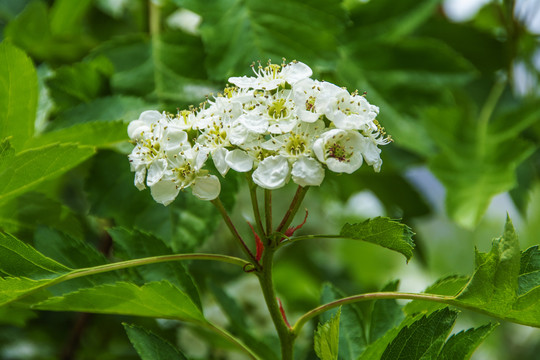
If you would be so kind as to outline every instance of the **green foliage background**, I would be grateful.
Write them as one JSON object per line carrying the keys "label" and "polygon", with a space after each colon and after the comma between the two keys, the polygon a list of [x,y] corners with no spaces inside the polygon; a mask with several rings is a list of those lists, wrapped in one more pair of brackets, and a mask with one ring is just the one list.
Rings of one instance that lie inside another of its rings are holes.
{"label": "green foliage background", "polygon": [[[167,208],[153,202],[148,191],[137,192],[126,156],[130,149],[126,133],[127,123],[148,108],[171,111],[204,101],[205,95],[222,89],[229,76],[249,74],[252,61],[300,60],[313,68],[315,77],[367,93],[368,100],[381,108],[379,119],[396,142],[383,148],[383,171],[377,175],[367,168],[349,176],[328,175],[321,188],[309,192],[305,205],[310,211],[305,233],[337,233],[345,221],[356,222],[380,215],[403,219],[416,232],[414,258],[406,265],[401,256],[365,243],[342,240],[309,240],[292,245],[278,257],[274,274],[277,290],[293,317],[319,304],[321,298],[334,299],[333,290],[320,285],[329,281],[348,294],[396,288],[395,279],[401,279],[400,289],[420,291],[438,278],[452,274],[470,275],[474,269],[474,246],[487,253],[493,238],[501,233],[507,210],[512,215],[523,249],[539,242],[540,210],[539,168],[540,112],[539,39],[514,12],[515,3],[510,0],[488,2],[471,20],[457,23],[448,19],[439,0],[373,0],[366,2],[347,0],[215,0],[123,1],[101,0],[3,0],[0,7],[0,230],[21,239],[58,263],[51,264],[50,272],[60,271],[58,266],[77,268],[149,256],[198,251],[238,254],[213,206],[184,193]],[[228,346],[211,334],[181,324],[136,317],[56,312],[37,312],[15,306],[0,308],[0,359],[38,359],[138,359],[129,341],[150,336],[161,347],[163,359],[178,356],[171,344],[178,344],[191,358],[218,358]],[[80,289],[73,297],[91,299],[91,287],[100,283],[102,292],[113,285],[134,292],[124,280],[139,285],[167,279],[190,296],[190,307],[205,309],[205,314],[221,307],[231,314],[229,325],[237,331],[252,327],[255,335],[265,334],[272,328],[259,299],[239,272],[211,263],[193,262],[186,266],[170,263],[97,275],[56,285],[49,290],[55,296]],[[502,323],[480,348],[478,359],[535,359],[540,350],[540,332],[536,329]],[[251,213],[242,179],[229,175],[223,184],[222,199],[239,224]],[[446,343],[444,352],[451,360],[455,344],[493,330],[484,317],[465,312],[454,331],[476,327]],[[200,14],[201,22],[194,33],[175,17],[183,9]],[[265,351],[278,343],[270,335],[262,343],[251,333],[241,335],[244,341]],[[315,357],[310,329],[298,353],[299,359]],[[275,207],[285,209],[294,190],[286,187],[274,198]],[[192,335],[218,345],[215,349],[185,347]],[[342,308],[341,321],[347,311],[360,318],[371,311],[369,302],[352,309]],[[371,344],[389,329],[373,326],[368,336]],[[455,316],[438,311],[421,321]],[[387,303],[378,303],[383,313],[397,310]],[[345,356],[359,355],[360,350],[351,348]],[[240,225],[241,232],[249,235],[249,227]],[[462,284],[457,276],[447,283]],[[0,275],[14,275],[3,267]],[[372,194],[379,202],[371,208]]]}

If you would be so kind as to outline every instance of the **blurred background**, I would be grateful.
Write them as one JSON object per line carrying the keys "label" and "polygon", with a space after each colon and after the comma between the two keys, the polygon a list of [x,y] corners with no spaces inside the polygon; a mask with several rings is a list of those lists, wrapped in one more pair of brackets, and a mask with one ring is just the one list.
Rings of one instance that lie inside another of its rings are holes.
{"label": "blurred background", "polygon": [[[401,256],[369,244],[332,240],[311,240],[291,245],[277,257],[275,276],[276,287],[292,320],[320,303],[321,284],[332,281],[347,294],[377,291],[392,280],[400,280],[399,290],[420,292],[439,278],[453,274],[470,275],[474,269],[474,248],[488,252],[492,239],[501,234],[507,214],[513,219],[523,249],[540,243],[540,151],[540,1],[532,0],[369,0],[207,0],[78,0],[0,0],[0,38],[27,52],[36,67],[39,90],[35,137],[82,124],[110,122],[125,124],[111,129],[119,140],[100,144],[98,153],[65,174],[0,205],[0,229],[15,234],[49,256],[74,266],[86,266],[82,259],[71,259],[59,249],[91,246],[113,260],[146,256],[124,250],[106,229],[120,227],[161,239],[173,252],[200,251],[239,254],[212,206],[186,194],[166,208],[153,202],[148,191],[137,192],[126,156],[130,149],[124,125],[145,110],[175,111],[204,101],[206,96],[223,88],[229,76],[249,75],[252,61],[281,63],[282,59],[302,61],[312,67],[315,77],[367,93],[369,102],[381,107],[378,119],[395,142],[382,148],[383,168],[379,174],[366,167],[351,175],[328,174],[321,188],[309,190],[305,203],[310,215],[302,233],[321,234],[338,232],[343,224],[381,215],[400,219],[415,230],[416,252],[407,265]],[[203,339],[210,336],[175,322],[110,316],[2,310],[0,314],[0,359],[136,359],[120,321],[142,323],[178,345],[192,359],[240,359],[238,354],[212,348]],[[254,280],[218,265],[195,263],[188,266],[198,285],[206,315],[225,325],[228,321],[220,309],[219,299],[228,296],[245,309],[247,325],[260,335],[272,331]],[[540,330],[503,322],[472,357],[476,360],[538,359],[540,352]],[[244,235],[250,234],[245,220],[253,220],[244,178],[230,174],[224,182],[222,195]],[[274,193],[275,217],[286,208],[295,189],[292,185]],[[489,322],[488,318],[463,311],[455,331]],[[298,353],[312,359],[309,328]],[[55,235],[54,247],[48,239]]]}

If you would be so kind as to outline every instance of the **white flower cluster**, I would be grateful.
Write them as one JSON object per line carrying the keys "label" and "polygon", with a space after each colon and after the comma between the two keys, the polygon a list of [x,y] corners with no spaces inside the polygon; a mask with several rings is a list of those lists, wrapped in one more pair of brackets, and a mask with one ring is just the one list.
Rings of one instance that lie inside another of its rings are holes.
{"label": "white flower cluster", "polygon": [[267,67],[254,68],[255,77],[233,77],[228,80],[235,87],[226,87],[223,93],[203,104],[200,109],[181,110],[175,115],[153,111],[146,111],[128,125],[128,135],[137,144],[129,156],[131,168],[135,173],[135,185],[141,190],[148,186],[155,200],[165,205],[171,203],[182,189],[191,187],[193,195],[205,200],[214,200],[220,194],[220,182],[217,176],[210,174],[203,166],[210,157],[221,175],[225,176],[230,169],[239,172],[252,172],[252,179],[259,186],[266,189],[276,189],[285,185],[290,179],[302,186],[318,186],[323,181],[326,169],[339,173],[353,173],[365,162],[379,172],[382,163],[378,146],[391,141],[377,122],[378,107],[370,104],[362,94],[352,93],[331,83],[311,79],[312,71],[307,65],[297,61],[279,65],[269,63]]}

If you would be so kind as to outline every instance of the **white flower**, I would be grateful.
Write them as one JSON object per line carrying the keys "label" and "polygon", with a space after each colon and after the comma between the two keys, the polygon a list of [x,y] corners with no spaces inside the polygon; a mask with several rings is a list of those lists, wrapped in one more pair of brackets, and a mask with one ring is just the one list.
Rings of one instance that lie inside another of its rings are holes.
{"label": "white flower", "polygon": [[294,113],[295,105],[289,90],[263,96],[260,98],[258,103],[249,111],[244,115],[239,118],[242,124],[249,130],[258,134],[264,134],[268,132],[274,134],[282,134],[291,131],[298,121]]}
{"label": "white flower", "polygon": [[290,167],[286,158],[282,156],[270,156],[260,162],[258,168],[253,172],[252,177],[254,182],[261,187],[267,189],[276,189],[284,186],[288,182],[290,174]]}
{"label": "white flower", "polygon": [[350,95],[347,90],[340,88],[333,84],[325,82],[321,84],[321,98],[324,98],[326,102],[324,112],[328,119],[332,120],[337,128],[345,130],[358,130],[375,119],[379,111],[378,107],[369,104],[365,97],[357,94]]}
{"label": "white flower", "polygon": [[313,150],[317,158],[320,162],[325,163],[330,170],[339,173],[352,173],[361,167],[363,161],[362,156],[362,151],[364,148],[365,138],[356,131],[349,131],[338,129],[332,129],[322,134],[315,142],[313,146]]}
{"label": "white flower", "polygon": [[304,187],[307,186],[319,186],[322,182],[326,173],[320,163],[316,160],[310,157],[300,157],[297,161],[293,163],[292,170],[291,172],[293,181],[297,184]]}
{"label": "white flower", "polygon": [[312,145],[315,139],[324,131],[325,127],[323,120],[319,120],[312,123],[300,122],[289,132],[282,135],[273,136],[271,139],[261,144],[262,148],[267,150],[274,151],[281,155],[293,160],[299,157],[311,155]]}
{"label": "white flower", "polygon": [[252,69],[257,77],[249,77],[245,76],[241,77],[232,77],[228,79],[229,82],[241,88],[248,88],[266,90],[273,90],[286,83],[293,85],[298,81],[311,76],[313,71],[306,64],[299,62],[290,62],[292,63],[280,65],[270,64],[264,68],[259,64],[257,72],[252,65]]}
{"label": "white flower", "polygon": [[296,105],[296,114],[301,121],[312,123],[319,119],[322,114],[325,107],[320,96],[321,89],[320,88],[320,83],[321,82],[307,78],[297,82],[293,87],[293,98]]}

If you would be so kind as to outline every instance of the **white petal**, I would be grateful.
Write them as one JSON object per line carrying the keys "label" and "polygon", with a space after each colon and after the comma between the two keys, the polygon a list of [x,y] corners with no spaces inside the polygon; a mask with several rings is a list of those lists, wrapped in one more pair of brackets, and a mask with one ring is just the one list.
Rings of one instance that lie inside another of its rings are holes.
{"label": "white petal", "polygon": [[301,62],[294,62],[287,65],[283,71],[285,80],[291,85],[302,79],[309,78],[313,73],[309,66]]}
{"label": "white petal", "polygon": [[159,181],[162,177],[165,170],[167,166],[167,160],[165,159],[157,159],[156,161],[152,162],[152,163],[148,169],[147,180],[147,184],[148,186],[152,186]]}
{"label": "white petal", "polygon": [[268,120],[261,116],[248,114],[240,117],[239,119],[240,123],[244,126],[250,131],[260,134],[262,134],[266,132],[268,128]]}
{"label": "white petal", "polygon": [[228,82],[233,84],[240,88],[250,88],[254,86],[258,83],[258,79],[253,77],[250,77],[245,76],[241,77],[229,77]]}
{"label": "white petal", "polygon": [[197,177],[194,182],[192,186],[192,193],[200,199],[205,200],[212,200],[218,197],[220,193],[221,187],[219,179],[213,175],[206,175],[208,176]]}
{"label": "white petal", "polygon": [[246,172],[251,170],[253,166],[253,158],[244,151],[239,149],[235,149],[227,153],[225,160],[228,165],[229,166],[236,171],[241,172]]}
{"label": "white petal", "polygon": [[150,187],[152,196],[156,202],[160,203],[166,206],[172,202],[177,196],[179,192],[179,190],[176,184],[173,180],[169,179],[162,179]]}
{"label": "white petal", "polygon": [[284,186],[288,181],[290,173],[290,167],[286,158],[282,156],[270,156],[262,161],[252,175],[253,181],[258,185],[266,189],[276,189]]}
{"label": "white petal", "polygon": [[163,115],[159,112],[154,110],[147,110],[149,111],[145,111],[140,115],[139,120],[149,125],[150,124],[155,123],[162,119]]}
{"label": "white petal", "polygon": [[188,135],[186,132],[179,129],[176,129],[170,126],[165,134],[165,138],[163,142],[164,150],[168,152],[179,152],[186,149],[189,145],[188,139]]}
{"label": "white petal", "polygon": [[293,165],[291,173],[294,182],[303,187],[308,186],[319,186],[322,182],[325,176],[325,172],[321,164],[316,160],[312,158],[306,157],[299,158]]}
{"label": "white petal", "polygon": [[142,121],[138,120],[134,120],[129,123],[127,131],[128,135],[130,139],[137,140],[141,138],[143,133],[146,132],[150,131],[150,126],[149,126]]}
{"label": "white petal", "polygon": [[376,172],[380,172],[382,161],[380,156],[381,151],[372,140],[366,139],[366,143],[362,152],[364,158],[367,164],[373,167]]}
{"label": "white petal", "polygon": [[135,173],[134,183],[138,190],[143,190],[146,188],[145,183],[146,171],[146,167],[142,166],[144,167],[140,167]]}
{"label": "white petal", "polygon": [[217,148],[212,154],[212,158],[215,166],[222,176],[226,175],[229,169],[229,167],[225,160],[225,156],[227,155],[228,151],[227,149],[223,148]]}
{"label": "white petal", "polygon": [[359,152],[355,152],[355,154],[350,158],[349,158],[347,162],[338,160],[334,158],[330,158],[326,159],[326,164],[329,170],[338,173],[346,173],[350,174],[354,172],[360,168],[362,164],[363,160],[361,155]]}

